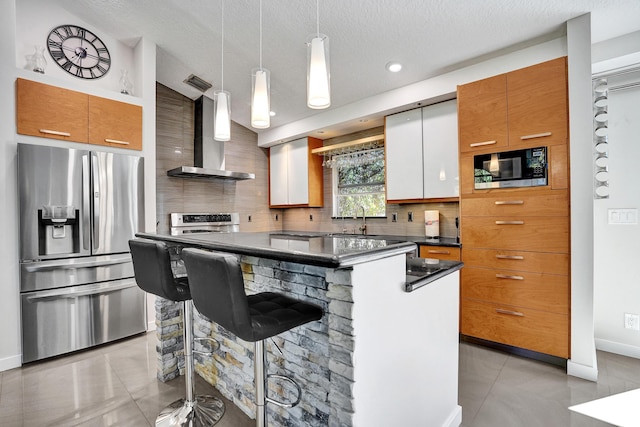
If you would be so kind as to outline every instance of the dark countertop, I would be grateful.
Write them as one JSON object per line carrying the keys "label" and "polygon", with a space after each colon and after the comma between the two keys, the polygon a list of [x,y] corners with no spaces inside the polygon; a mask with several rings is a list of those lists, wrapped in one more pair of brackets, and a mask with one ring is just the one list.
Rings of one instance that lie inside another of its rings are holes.
{"label": "dark countertop", "polygon": [[416,244],[406,239],[396,240],[383,236],[366,236],[308,232],[278,232],[242,233],[196,233],[177,236],[152,233],[136,233],[139,237],[176,243],[186,246],[197,247],[239,254],[332,268],[345,267],[409,252],[415,251]]}
{"label": "dark countertop", "polygon": [[414,291],[440,278],[459,270],[463,267],[463,263],[458,261],[439,260],[422,258],[409,258],[406,264],[407,268],[406,277],[405,291],[410,292]]}
{"label": "dark countertop", "polygon": [[[400,241],[409,241],[418,245],[437,246],[462,247],[460,243],[456,237],[450,237],[428,238],[425,236],[399,235],[375,234],[367,234],[365,237]],[[361,236],[363,235],[335,232],[296,231],[282,231],[281,234],[293,234],[315,236],[325,236],[329,235],[334,236]]]}

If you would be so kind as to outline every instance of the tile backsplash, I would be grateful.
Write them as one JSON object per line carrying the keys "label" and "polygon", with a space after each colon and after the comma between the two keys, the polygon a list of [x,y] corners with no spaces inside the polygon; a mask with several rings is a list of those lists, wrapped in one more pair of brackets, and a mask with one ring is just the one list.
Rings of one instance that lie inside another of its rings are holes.
{"label": "tile backsplash", "polygon": [[[341,232],[345,229],[349,232],[356,230],[363,220],[350,218],[332,219],[331,169],[324,169],[324,208],[313,208],[269,209],[268,149],[257,147],[257,133],[232,121],[231,141],[225,143],[226,166],[227,170],[240,170],[256,174],[255,180],[237,181],[187,179],[167,176],[166,171],[180,166],[193,165],[194,113],[194,101],[162,85],[157,83],[156,134],[156,153],[157,232],[165,233],[169,232],[169,214],[173,212],[239,212],[241,221],[240,230],[244,232],[286,230]],[[455,219],[458,215],[458,203],[426,203],[420,204],[387,205],[387,218],[367,218],[367,234],[424,235],[424,210],[440,210],[440,236],[447,237],[456,237]],[[325,140],[325,145],[337,143],[383,133],[383,128],[379,127],[349,135]],[[413,222],[408,222],[408,212],[413,212]],[[397,222],[392,221],[392,213],[397,213]]]}

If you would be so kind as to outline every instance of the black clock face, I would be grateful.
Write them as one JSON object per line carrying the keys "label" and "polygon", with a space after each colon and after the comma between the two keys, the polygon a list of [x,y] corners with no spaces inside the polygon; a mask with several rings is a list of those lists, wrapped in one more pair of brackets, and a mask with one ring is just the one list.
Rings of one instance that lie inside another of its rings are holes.
{"label": "black clock face", "polygon": [[111,64],[111,60],[109,52],[104,43],[94,34],[90,31],[78,26],[72,25],[62,25],[52,30],[49,35],[47,41],[48,50],[55,62],[65,71],[79,78],[88,79],[96,79],[102,77],[109,71]]}

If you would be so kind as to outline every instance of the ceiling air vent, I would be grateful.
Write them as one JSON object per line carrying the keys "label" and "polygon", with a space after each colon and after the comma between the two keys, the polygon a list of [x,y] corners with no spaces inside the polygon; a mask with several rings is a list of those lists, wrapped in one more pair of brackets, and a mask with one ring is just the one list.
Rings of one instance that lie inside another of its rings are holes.
{"label": "ceiling air vent", "polygon": [[211,88],[212,84],[198,77],[193,74],[192,74],[183,82],[203,92],[205,92]]}

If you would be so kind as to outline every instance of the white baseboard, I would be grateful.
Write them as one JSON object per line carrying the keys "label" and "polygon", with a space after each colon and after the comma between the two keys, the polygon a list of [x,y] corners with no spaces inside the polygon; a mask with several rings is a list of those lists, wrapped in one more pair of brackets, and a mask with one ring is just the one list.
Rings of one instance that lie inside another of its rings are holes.
{"label": "white baseboard", "polygon": [[573,376],[584,379],[590,381],[597,382],[598,376],[598,371],[597,367],[588,366],[576,363],[569,360],[567,362],[567,374]]}
{"label": "white baseboard", "polygon": [[596,349],[624,356],[640,359],[640,347],[620,343],[596,338],[595,341]]}
{"label": "white baseboard", "polygon": [[156,329],[156,322],[154,321],[149,321],[147,325],[147,332],[151,331],[155,331]]}
{"label": "white baseboard", "polygon": [[21,353],[20,355],[16,355],[0,359],[0,372],[20,367],[22,364],[22,358]]}
{"label": "white baseboard", "polygon": [[462,419],[462,407],[459,405],[457,405],[453,412],[443,426],[444,427],[458,427],[461,425]]}

